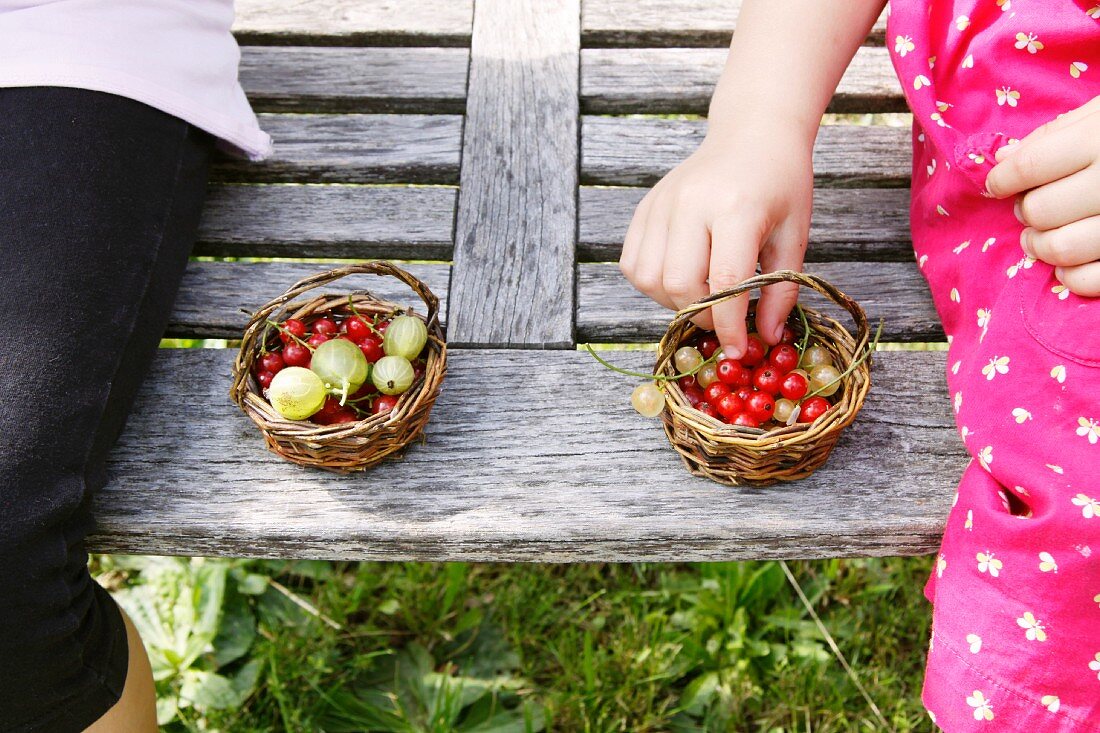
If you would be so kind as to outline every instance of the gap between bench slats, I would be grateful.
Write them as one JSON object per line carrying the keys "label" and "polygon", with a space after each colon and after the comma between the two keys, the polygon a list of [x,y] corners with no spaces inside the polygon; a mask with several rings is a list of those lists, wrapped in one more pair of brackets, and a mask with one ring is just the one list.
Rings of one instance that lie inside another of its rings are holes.
{"label": "gap between bench slats", "polygon": [[[699,120],[676,120],[643,118],[583,116],[582,121],[581,179],[584,184],[652,186],[669,170],[691,154],[704,138],[706,122]],[[837,125],[824,125],[820,129],[814,151],[815,184],[822,186],[853,186],[902,187],[908,185],[911,171],[911,133],[908,127]]]}
{"label": "gap between bench slats", "polygon": [[[639,418],[627,404],[635,381],[610,373],[579,351],[456,350],[423,444],[412,447],[404,461],[389,463],[365,473],[341,477],[288,464],[265,451],[257,429],[227,398],[232,350],[161,350],[109,466],[110,483],[94,497],[99,529],[87,544],[92,551],[249,557],[290,557],[359,560],[584,561],[678,561],[917,554],[935,551],[966,456],[955,432],[943,381],[944,354],[929,352],[881,352],[875,356],[874,386],[855,424],[846,431],[828,464],[807,480],[766,489],[734,489],[690,476],[668,445],[658,421]],[[653,353],[611,352],[609,358],[630,368],[650,369]]]}
{"label": "gap between bench slats", "polygon": [[236,0],[233,31],[239,42],[250,44],[282,44],[287,45],[464,46],[469,45],[473,0],[305,0]]}
{"label": "gap between bench slats", "polygon": [[[585,49],[582,53],[582,72],[581,81],[582,111],[590,113],[637,113],[641,114],[676,113],[706,113],[714,86],[723,68],[727,54],[727,49]],[[906,104],[885,48],[864,47],[859,49],[840,82],[828,108],[829,112],[897,112],[906,110]]]}
{"label": "gap between bench slats", "polygon": [[[741,7],[741,0],[584,0],[582,7],[582,41],[585,46],[692,46],[725,47],[729,45]],[[886,15],[885,10],[872,28],[866,43],[882,45],[885,37]]]}

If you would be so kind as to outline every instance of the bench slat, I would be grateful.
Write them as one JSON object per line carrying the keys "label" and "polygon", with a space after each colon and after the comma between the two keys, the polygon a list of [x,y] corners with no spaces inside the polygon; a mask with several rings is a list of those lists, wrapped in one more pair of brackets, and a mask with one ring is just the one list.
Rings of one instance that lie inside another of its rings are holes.
{"label": "bench slat", "polygon": [[469,44],[473,0],[329,0],[328,0],[236,0],[233,32],[241,43],[334,45],[415,45],[460,46]]}
{"label": "bench slat", "polygon": [[[913,257],[909,227],[909,189],[854,189],[826,188],[814,190],[814,208],[810,231],[810,247],[805,255],[808,261],[860,260],[867,261],[911,261]],[[579,194],[580,218],[578,258],[584,261],[617,261],[633,211],[648,189],[629,187],[602,188],[582,187]]]}
{"label": "bench slat", "polygon": [[194,254],[224,256],[374,258],[450,260],[453,245],[452,236],[456,189],[440,187],[411,187],[264,185],[214,185],[208,194]]}
{"label": "bench slat", "polygon": [[457,115],[259,114],[260,125],[277,141],[274,156],[259,164],[221,156],[214,167],[213,178],[222,181],[348,182],[357,183],[401,182],[406,183],[457,183],[462,117]]}
{"label": "bench slat", "polygon": [[[582,110],[591,113],[615,114],[630,113],[706,113],[715,84],[724,66],[727,49],[585,49],[582,53]],[[828,108],[829,112],[895,112],[907,109],[886,48],[864,47],[859,49],[844,75]]]}
{"label": "bench slat", "polygon": [[462,113],[464,109],[469,50],[457,48],[324,48],[245,46],[242,51],[239,73],[241,83],[254,109],[258,111],[350,112],[437,112]]}
{"label": "bench slat", "polygon": [[[695,46],[724,47],[729,45],[741,7],[741,0],[584,0],[582,22],[584,46]],[[886,15],[885,11],[874,24],[867,42],[882,45],[885,34]]]}
{"label": "bench slat", "polygon": [[[809,479],[766,489],[732,489],[687,474],[657,423],[635,415],[627,403],[635,382],[605,371],[586,354],[573,351],[454,350],[445,387],[434,409],[424,445],[413,446],[405,458],[357,475],[337,476],[288,464],[264,450],[258,430],[227,400],[231,350],[162,350],[109,464],[110,483],[94,497],[99,529],[87,542],[92,551],[247,557],[288,557],[355,560],[492,561],[683,561],[919,554],[936,550],[956,481],[968,459],[954,430],[943,378],[944,354],[883,352],[875,356],[874,387],[856,423],[847,430],[826,466]],[[607,356],[627,368],[650,369],[653,353],[613,352]]]}
{"label": "bench slat", "polygon": [[[882,340],[887,341],[944,341],[944,335],[925,283],[919,274],[915,263],[818,262],[806,264],[805,271],[822,276],[859,302],[866,311],[873,328],[880,317],[885,319]],[[663,335],[671,318],[670,312],[635,290],[623,277],[615,264],[581,264],[579,268],[579,301],[577,319],[577,341],[604,343],[655,342]],[[805,302],[815,307],[822,302],[815,293],[805,293]],[[842,323],[851,328],[851,318],[837,309]]]}
{"label": "bench slat", "polygon": [[[250,313],[281,294],[299,279],[342,264],[270,262],[238,263],[192,261],[188,264],[166,333],[169,337],[239,339],[250,317],[239,310],[244,307]],[[352,289],[367,289],[382,298],[398,304],[411,306],[424,313],[422,301],[403,284],[392,278],[358,275],[341,280],[313,291],[317,293],[346,292]],[[446,312],[442,306],[446,301],[450,267],[444,264],[432,265],[402,265],[405,269],[426,283],[441,300],[441,314]]]}
{"label": "bench slat", "polygon": [[[584,116],[582,120],[582,182],[587,184],[652,186],[669,170],[697,149],[705,134],[705,121]],[[911,169],[911,134],[908,128],[879,126],[826,125],[820,128],[814,151],[815,183],[821,186],[855,186],[900,187],[908,185]]]}
{"label": "bench slat", "polygon": [[475,12],[451,294],[449,343],[466,346],[562,347],[572,345],[575,267],[579,37],[579,0],[478,0]]}

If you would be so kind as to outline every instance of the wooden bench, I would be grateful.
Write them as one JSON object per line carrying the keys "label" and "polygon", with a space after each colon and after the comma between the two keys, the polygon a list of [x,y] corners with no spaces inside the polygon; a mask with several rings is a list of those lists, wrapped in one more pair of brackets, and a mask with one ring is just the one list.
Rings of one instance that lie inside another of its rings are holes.
{"label": "wooden bench", "polygon": [[[934,551],[966,456],[956,435],[943,381],[944,353],[884,351],[876,356],[872,394],[825,467],[808,480],[764,489],[731,489],[688,475],[656,422],[639,418],[627,405],[634,383],[602,369],[576,344],[655,342],[670,314],[633,290],[614,265],[633,208],[645,189],[692,150],[705,132],[701,114],[724,57],[738,3],[707,0],[476,0],[310,0],[237,0],[242,82],[278,148],[262,165],[223,160],[216,168],[201,234],[166,336],[234,339],[251,311],[300,277],[346,259],[402,259],[443,298],[452,365],[423,444],[410,449],[405,460],[344,478],[287,464],[264,450],[256,429],[227,399],[232,349],[162,349],[111,463],[111,481],[95,500],[100,527],[89,544],[95,551],[216,556],[503,561],[660,561],[910,554]],[[911,252],[908,230],[909,131],[905,127],[824,125],[815,150],[815,211],[806,269],[824,276],[861,301],[873,318],[885,317],[885,341],[943,341],[940,326]],[[831,109],[847,113],[897,112],[904,106],[882,42],[881,21],[843,80]],[[649,369],[653,352],[619,351],[609,357],[630,368]],[[395,282],[342,281],[408,302]],[[200,256],[311,258],[311,262],[217,262]]]}

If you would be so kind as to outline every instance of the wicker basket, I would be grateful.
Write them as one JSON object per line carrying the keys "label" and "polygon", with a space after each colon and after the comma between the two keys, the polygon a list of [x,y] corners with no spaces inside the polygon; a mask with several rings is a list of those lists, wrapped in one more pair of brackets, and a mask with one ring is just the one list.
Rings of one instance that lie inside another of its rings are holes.
{"label": "wicker basket", "polygon": [[[777,482],[804,478],[823,465],[844,428],[853,421],[870,387],[870,361],[868,357],[843,379],[829,410],[812,424],[799,423],[770,430],[735,426],[723,423],[692,408],[675,380],[666,382],[666,408],[662,414],[666,434],[691,473],[735,486],[766,486]],[[811,341],[827,348],[841,372],[868,348],[870,331],[865,313],[856,302],[827,282],[813,275],[784,270],[750,278],[734,288],[707,296],[679,312],[660,342],[654,374],[676,374],[673,357],[676,350],[699,329],[689,320],[697,313],[719,302],[726,301],[753,289],[782,281],[791,281],[816,290],[848,311],[856,323],[855,337],[836,321],[809,308],[803,308],[811,333]],[[800,339],[804,332],[802,321],[795,312],[788,322]],[[754,318],[755,300],[749,306],[749,319]]]}
{"label": "wicker basket", "polygon": [[[270,450],[291,462],[342,473],[365,469],[400,451],[421,434],[440,389],[446,370],[446,347],[438,318],[438,299],[425,284],[407,272],[387,262],[378,261],[347,266],[304,278],[255,313],[245,329],[241,346],[233,367],[233,382],[229,396],[260,429]],[[391,314],[401,312],[421,317],[427,324],[428,334],[426,362],[423,375],[401,396],[392,411],[354,422],[324,426],[305,421],[289,420],[279,415],[264,397],[252,373],[252,365],[261,353],[265,338],[270,345],[279,335],[266,321],[281,322],[289,318],[308,318],[325,313],[341,316],[351,315],[348,297],[361,315]],[[317,296],[307,301],[288,302],[309,290],[352,274],[372,274],[392,276],[407,284],[424,302],[428,313],[423,315],[376,298],[367,291]]]}

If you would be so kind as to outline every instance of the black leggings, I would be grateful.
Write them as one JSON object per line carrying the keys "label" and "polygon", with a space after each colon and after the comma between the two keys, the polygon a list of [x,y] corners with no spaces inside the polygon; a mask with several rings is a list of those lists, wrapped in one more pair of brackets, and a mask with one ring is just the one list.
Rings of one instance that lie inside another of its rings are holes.
{"label": "black leggings", "polygon": [[176,118],[132,100],[103,93],[63,88],[0,89],[0,508],[0,732],[83,731],[118,701],[127,673],[128,647],[118,606],[89,576],[84,539],[93,527],[89,497],[105,483],[105,459],[120,430],[164,330],[194,240],[204,195],[211,144],[208,136]]}

